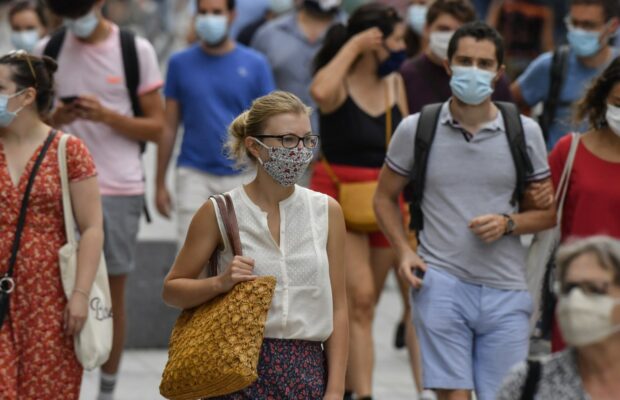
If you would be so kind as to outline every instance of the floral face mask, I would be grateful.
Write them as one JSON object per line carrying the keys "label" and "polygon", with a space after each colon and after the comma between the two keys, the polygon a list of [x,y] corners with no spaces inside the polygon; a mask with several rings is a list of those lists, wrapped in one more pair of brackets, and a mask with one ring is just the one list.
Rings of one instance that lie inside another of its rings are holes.
{"label": "floral face mask", "polygon": [[269,159],[265,162],[258,156],[258,161],[268,174],[277,182],[281,185],[287,187],[295,185],[299,180],[306,170],[313,158],[313,150],[304,146],[292,148],[278,147],[271,147],[267,146],[257,139],[253,139],[258,143],[269,151]]}

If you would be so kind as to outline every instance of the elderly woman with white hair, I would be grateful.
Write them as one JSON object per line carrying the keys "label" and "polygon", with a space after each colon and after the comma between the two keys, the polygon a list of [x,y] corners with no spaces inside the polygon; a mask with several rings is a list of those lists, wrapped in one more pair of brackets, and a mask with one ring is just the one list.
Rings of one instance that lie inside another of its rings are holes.
{"label": "elderly woman with white hair", "polygon": [[608,400],[620,398],[620,240],[605,236],[594,236],[563,245],[557,253],[559,299],[557,313],[560,328],[569,348],[539,361],[530,361],[515,368],[507,378],[497,400],[511,400],[515,399],[532,400]]}

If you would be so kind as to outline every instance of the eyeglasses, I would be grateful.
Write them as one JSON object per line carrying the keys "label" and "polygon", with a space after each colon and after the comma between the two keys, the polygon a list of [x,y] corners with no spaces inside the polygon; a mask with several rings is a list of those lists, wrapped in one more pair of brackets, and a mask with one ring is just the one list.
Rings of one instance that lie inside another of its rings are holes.
{"label": "eyeglasses", "polygon": [[284,148],[292,149],[298,147],[300,142],[303,142],[304,146],[311,149],[316,148],[319,142],[319,135],[307,135],[303,137],[298,136],[293,134],[287,134],[285,135],[256,135],[255,138],[271,138],[280,140],[281,143]]}
{"label": "eyeglasses", "polygon": [[8,53],[8,56],[12,58],[17,58],[15,59],[21,60],[25,59],[28,65],[32,75],[35,81],[35,83],[37,79],[35,71],[30,58],[31,57],[26,51],[22,49],[23,50],[14,50]]}
{"label": "eyeglasses", "polygon": [[580,288],[586,295],[604,295],[608,294],[610,283],[606,282],[583,281],[581,282],[567,282],[560,286],[560,294],[564,295],[568,295],[572,290],[576,288]]}

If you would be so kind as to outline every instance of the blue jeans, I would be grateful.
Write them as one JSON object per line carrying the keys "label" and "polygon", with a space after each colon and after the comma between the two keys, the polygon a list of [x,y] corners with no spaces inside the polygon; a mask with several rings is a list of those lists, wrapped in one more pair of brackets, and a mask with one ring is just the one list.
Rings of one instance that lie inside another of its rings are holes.
{"label": "blue jeans", "polygon": [[430,389],[452,389],[475,390],[479,400],[494,400],[504,378],[513,366],[526,359],[528,353],[529,337],[529,317],[532,311],[532,302],[528,291],[501,290],[465,282],[448,273],[429,267],[424,279],[424,284],[420,290],[411,289],[413,321],[419,340],[423,363],[423,377],[424,387]]}

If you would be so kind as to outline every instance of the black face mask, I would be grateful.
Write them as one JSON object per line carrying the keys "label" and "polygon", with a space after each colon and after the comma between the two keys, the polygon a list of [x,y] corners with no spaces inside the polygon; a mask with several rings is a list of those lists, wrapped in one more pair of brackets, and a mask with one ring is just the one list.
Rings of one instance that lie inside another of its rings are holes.
{"label": "black face mask", "polygon": [[332,17],[336,15],[339,11],[339,7],[334,7],[326,11],[322,9],[317,0],[304,0],[303,5],[304,8],[313,14],[324,17]]}
{"label": "black face mask", "polygon": [[377,73],[381,78],[399,70],[400,67],[407,57],[406,50],[394,51],[391,50],[386,47],[389,52],[388,58],[379,64]]}

